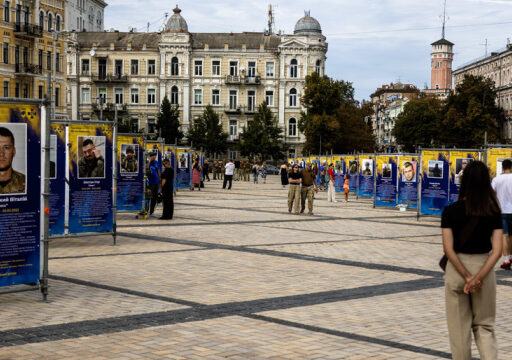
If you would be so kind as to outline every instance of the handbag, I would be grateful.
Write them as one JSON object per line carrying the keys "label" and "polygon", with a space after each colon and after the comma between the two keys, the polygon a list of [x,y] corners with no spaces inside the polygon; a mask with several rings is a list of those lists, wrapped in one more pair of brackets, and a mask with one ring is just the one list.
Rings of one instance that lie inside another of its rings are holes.
{"label": "handbag", "polygon": [[[469,236],[475,229],[478,223],[480,218],[478,217],[472,217],[470,221],[462,231],[461,234],[460,238],[462,238],[462,242],[458,246],[463,247],[467,241],[467,240]],[[443,255],[439,261],[439,265],[444,272],[446,271],[446,267],[449,259],[448,258],[445,253]]]}

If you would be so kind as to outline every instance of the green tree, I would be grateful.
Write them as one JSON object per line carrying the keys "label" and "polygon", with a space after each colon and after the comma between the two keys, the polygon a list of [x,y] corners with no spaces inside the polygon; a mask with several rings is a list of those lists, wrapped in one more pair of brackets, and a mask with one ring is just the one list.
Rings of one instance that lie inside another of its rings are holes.
{"label": "green tree", "polygon": [[240,140],[239,149],[242,155],[252,158],[258,155],[264,160],[271,158],[280,159],[284,157],[282,150],[282,130],[267,104],[264,102],[259,105],[257,112],[254,115],[253,120],[249,121],[240,136]]}
{"label": "green tree", "polygon": [[222,124],[218,115],[209,104],[204,111],[201,117],[196,118],[193,123],[188,132],[187,137],[189,141],[189,144],[193,144],[194,148],[199,149],[203,149],[207,156],[210,156],[216,153],[218,154],[223,153],[227,150],[227,134],[222,131]]}
{"label": "green tree", "polygon": [[178,105],[173,106],[168,99],[166,95],[161,103],[159,115],[158,113],[157,129],[160,133],[166,144],[174,144],[175,141],[180,142],[184,135],[182,131],[179,128],[179,110]]}
{"label": "green tree", "polygon": [[204,148],[205,144],[206,136],[206,123],[204,120],[203,116],[199,116],[194,118],[191,125],[188,130],[187,135],[188,144],[193,146],[195,149],[199,149]]}
{"label": "green tree", "polygon": [[398,115],[393,131],[397,143],[403,146],[405,151],[414,151],[416,146],[428,147],[440,145],[440,134],[442,131],[442,127],[444,108],[444,104],[439,98],[432,96],[426,96],[410,100],[404,107],[403,112]]}

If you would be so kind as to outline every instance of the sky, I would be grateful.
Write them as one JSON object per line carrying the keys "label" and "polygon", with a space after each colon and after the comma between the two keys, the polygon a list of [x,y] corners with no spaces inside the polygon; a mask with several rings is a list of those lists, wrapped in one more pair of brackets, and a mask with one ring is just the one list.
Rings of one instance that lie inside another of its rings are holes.
{"label": "sky", "polygon": [[[326,66],[326,75],[337,80],[352,82],[357,100],[368,100],[371,93],[384,84],[400,82],[413,84],[421,89],[430,84],[430,61],[431,43],[440,39],[444,0],[316,0],[312,1],[256,0],[187,0],[178,2],[190,32],[229,32],[262,31],[266,28],[268,4],[272,4],[275,10],[275,28],[291,35],[298,19],[304,16],[304,11],[309,10],[312,17],[318,20],[327,39],[328,47]],[[485,56],[487,38],[487,53],[506,47],[508,37],[512,39],[512,0],[446,0],[446,38],[454,43],[454,69],[477,58]],[[105,11],[105,29],[115,29],[127,32],[131,26],[139,31],[147,31],[148,21],[150,31],[157,31],[163,27],[166,11],[170,17],[177,2],[157,0],[107,0],[108,5]]]}

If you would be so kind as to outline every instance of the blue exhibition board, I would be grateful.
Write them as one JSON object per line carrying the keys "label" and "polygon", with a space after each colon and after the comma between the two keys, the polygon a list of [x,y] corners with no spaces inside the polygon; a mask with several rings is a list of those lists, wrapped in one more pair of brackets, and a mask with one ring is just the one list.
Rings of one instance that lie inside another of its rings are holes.
{"label": "blue exhibition board", "polygon": [[39,282],[40,276],[40,246],[41,170],[41,129],[40,110],[38,105],[0,104],[0,127],[5,136],[0,136],[4,147],[4,167],[8,166],[12,169],[10,181],[0,187],[0,287],[22,284],[33,284]]}
{"label": "blue exhibition board", "polygon": [[191,184],[191,175],[192,163],[191,165],[192,159],[191,150],[188,148],[178,148],[176,152],[177,154],[177,161],[176,184],[176,188],[189,188]]}
{"label": "blue exhibition board", "polygon": [[343,158],[338,156],[333,156],[333,162],[335,166],[335,191],[338,192],[344,192],[344,190],[343,185],[344,187],[345,162]]}
{"label": "blue exhibition board", "polygon": [[[144,139],[141,135],[120,134],[117,139],[118,157],[116,161],[117,175],[117,189],[116,193],[117,199],[117,209],[120,211],[141,211],[143,207],[144,194],[143,193],[144,171]],[[133,151],[133,157],[135,161],[127,161],[128,151]]]}
{"label": "blue exhibition board", "polygon": [[367,155],[363,154],[359,156],[359,182],[358,195],[362,197],[374,197],[374,187],[375,165],[375,159],[374,155]]}
{"label": "blue exhibition board", "polygon": [[390,156],[380,155],[376,157],[377,170],[376,173],[376,184],[375,205],[380,206],[395,207],[397,204],[397,179],[398,175],[397,164],[397,156]]}
{"label": "blue exhibition board", "polygon": [[444,208],[448,203],[449,185],[449,151],[424,150],[421,155],[422,163],[421,194],[421,204],[420,213],[427,215],[441,215]]}
{"label": "blue exhibition board", "polygon": [[398,178],[398,204],[403,204],[412,209],[417,209],[418,203],[418,190],[419,168],[418,157],[413,155],[409,156],[399,156],[399,164],[400,172]]}
{"label": "blue exhibition board", "polygon": [[49,220],[49,235],[61,235],[65,233],[65,203],[66,181],[65,167],[66,155],[66,126],[61,124],[51,124],[50,143],[50,192],[49,205],[50,209]]}

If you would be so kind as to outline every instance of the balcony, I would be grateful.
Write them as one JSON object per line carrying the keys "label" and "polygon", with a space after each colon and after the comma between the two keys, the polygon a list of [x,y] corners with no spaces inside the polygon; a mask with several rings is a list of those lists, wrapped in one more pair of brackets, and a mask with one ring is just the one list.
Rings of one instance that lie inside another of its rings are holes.
{"label": "balcony", "polygon": [[225,79],[225,84],[241,84],[241,78],[240,76],[228,75],[227,75]]}
{"label": "balcony", "polygon": [[43,31],[42,27],[38,25],[26,24],[16,23],[15,26],[15,32],[14,32],[16,36],[23,36],[38,37],[42,37],[43,35]]}
{"label": "balcony", "polygon": [[224,109],[224,112],[228,114],[242,114],[244,111],[244,107],[243,107],[239,105],[234,106],[226,105]]}
{"label": "balcony", "polygon": [[34,76],[42,74],[42,67],[38,65],[17,63],[19,64],[15,64],[15,74]]}
{"label": "balcony", "polygon": [[228,141],[235,141],[239,140],[239,135],[228,135]]}
{"label": "balcony", "polygon": [[253,106],[248,106],[244,108],[244,112],[247,114],[254,114],[256,111],[256,106],[252,105]]}
{"label": "balcony", "polygon": [[127,75],[115,74],[93,74],[95,75],[90,75],[92,79],[94,82],[109,83],[123,83],[128,81],[128,77]]}
{"label": "balcony", "polygon": [[[118,113],[125,112],[127,111],[127,104],[122,104],[104,103],[103,106],[103,112],[115,112],[115,108],[117,105],[117,109]],[[102,106],[98,103],[93,103],[91,104],[93,111],[98,112],[100,112]]]}
{"label": "balcony", "polygon": [[254,76],[252,77],[246,76],[244,79],[245,84],[250,85],[257,85],[261,84],[261,80],[260,76]]}

